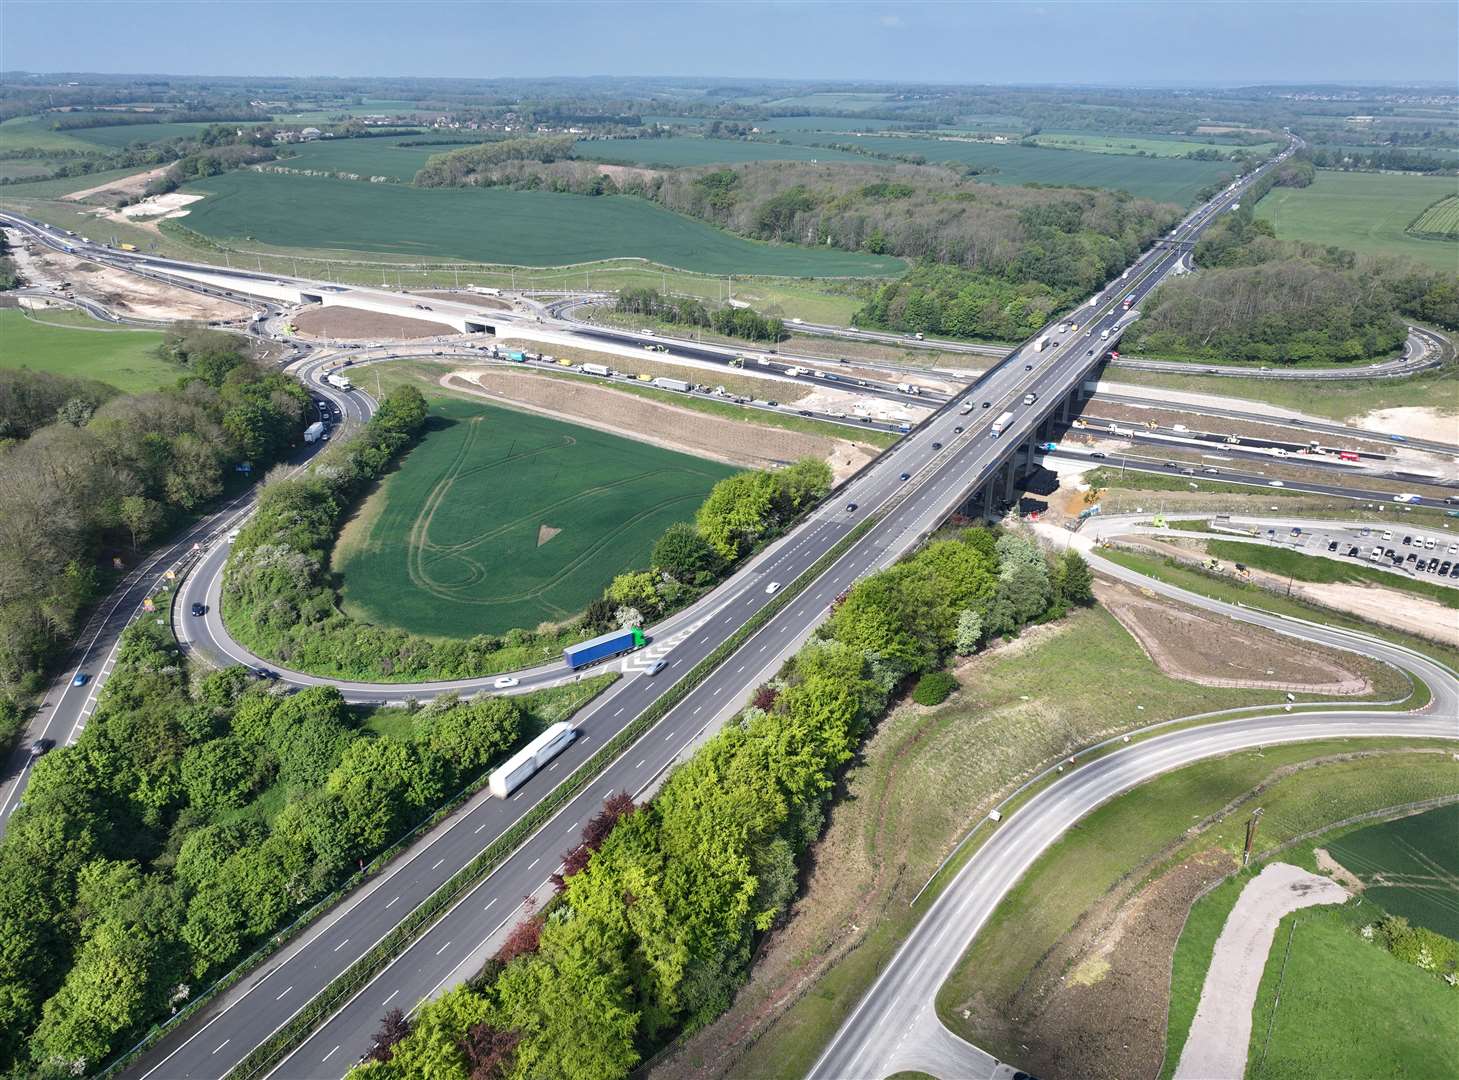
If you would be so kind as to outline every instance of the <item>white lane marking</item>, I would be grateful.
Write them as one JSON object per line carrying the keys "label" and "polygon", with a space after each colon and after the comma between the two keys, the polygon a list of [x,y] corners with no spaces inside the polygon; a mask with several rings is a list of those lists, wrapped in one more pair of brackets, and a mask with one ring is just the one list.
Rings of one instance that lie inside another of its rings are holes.
{"label": "white lane marking", "polygon": [[212,1051],[212,1055],[216,1055],[216,1053],[222,1050],[232,1039],[225,1039],[221,1044]]}
{"label": "white lane marking", "polygon": [[488,910],[496,903],[497,899],[498,898],[494,897],[484,906],[483,911]]}
{"label": "white lane marking", "polygon": [[385,905],[386,909],[387,909],[400,899],[398,895],[395,897]]}
{"label": "white lane marking", "polygon": [[338,1043],[331,1051],[329,1051],[322,1060],[322,1062],[327,1062],[332,1055],[341,1047]]}
{"label": "white lane marking", "polygon": [[276,1001],[281,999],[293,989],[292,984],[276,997]]}
{"label": "white lane marking", "polygon": [[441,948],[436,951],[435,955],[439,956],[450,946],[451,942],[447,941]]}
{"label": "white lane marking", "polygon": [[484,822],[475,829],[473,834],[479,834],[483,829],[487,827],[488,822]]}
{"label": "white lane marking", "polygon": [[381,1004],[387,1004],[397,996],[400,991],[398,987],[397,989],[390,994]]}
{"label": "white lane marking", "polygon": [[527,868],[528,872],[529,871],[534,868],[540,861],[540,857],[533,860],[531,864]]}
{"label": "white lane marking", "polygon": [[635,767],[635,769],[639,769],[643,767],[646,763],[646,759],[640,761]]}
{"label": "white lane marking", "polygon": [[436,863],[434,863],[430,869],[433,870],[437,868],[443,864],[445,860],[443,856],[440,860],[439,858]]}
{"label": "white lane marking", "polygon": [[347,944],[350,939],[346,938],[339,943],[332,951],[337,952],[346,944]]}

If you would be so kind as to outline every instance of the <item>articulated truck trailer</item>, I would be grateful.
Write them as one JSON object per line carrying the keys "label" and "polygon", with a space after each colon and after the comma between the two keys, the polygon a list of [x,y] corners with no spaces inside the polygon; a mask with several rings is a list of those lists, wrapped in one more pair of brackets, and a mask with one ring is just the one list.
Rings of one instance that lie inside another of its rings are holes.
{"label": "articulated truck trailer", "polygon": [[634,627],[601,635],[563,649],[563,657],[569,667],[576,670],[608,658],[640,648],[647,642],[640,628]]}
{"label": "articulated truck trailer", "polygon": [[568,722],[558,722],[549,727],[491,774],[489,778],[489,790],[498,798],[505,799],[570,745],[577,735],[576,730]]}

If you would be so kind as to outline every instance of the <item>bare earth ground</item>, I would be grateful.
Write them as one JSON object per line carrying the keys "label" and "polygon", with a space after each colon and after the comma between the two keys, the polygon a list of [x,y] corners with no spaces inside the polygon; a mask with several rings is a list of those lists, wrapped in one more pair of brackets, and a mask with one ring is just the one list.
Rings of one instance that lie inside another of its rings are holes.
{"label": "bare earth ground", "polygon": [[1452,410],[1446,413],[1434,408],[1420,407],[1398,407],[1370,412],[1357,418],[1356,426],[1402,434],[1406,436],[1459,444],[1459,418]]}
{"label": "bare earth ground", "polygon": [[1163,1060],[1170,961],[1191,905],[1205,888],[1236,867],[1232,856],[1213,849],[1192,857],[1130,896],[1129,886],[1113,891],[1082,916],[1076,926],[1046,955],[1012,1003],[977,1002],[986,1018],[1004,1018],[1007,1035],[1028,1040],[1020,1066],[1039,1076],[1113,1080],[1155,1077]]}
{"label": "bare earth ground", "polygon": [[61,197],[67,201],[81,201],[94,197],[120,197],[140,194],[152,180],[159,178],[167,171],[168,166],[162,166],[80,191],[74,192]]}
{"label": "bare earth ground", "polygon": [[[1250,572],[1252,582],[1286,592],[1290,586],[1290,594],[1337,610],[1353,613],[1369,621],[1403,630],[1451,645],[1459,645],[1459,622],[1453,609],[1418,595],[1371,585],[1290,581],[1284,576],[1252,568]],[[1142,535],[1128,535],[1116,538],[1122,542],[1176,558],[1193,566],[1203,562],[1203,544],[1197,550]]]}
{"label": "bare earth ground", "polygon": [[741,465],[762,468],[785,464],[806,456],[829,461],[838,480],[859,468],[878,451],[854,442],[711,416],[607,388],[508,370],[470,368],[455,370],[441,377],[441,385],[664,447]]}
{"label": "bare earth ground", "polygon": [[249,309],[228,301],[183,290],[66,254],[50,251],[28,252],[24,243],[12,241],[11,254],[23,280],[36,285],[56,285],[69,280],[77,294],[94,300],[123,315],[156,320],[225,320],[242,318]]}
{"label": "bare earth ground", "polygon": [[919,423],[932,409],[909,405],[888,399],[835,390],[814,390],[795,400],[796,405],[809,410],[831,414],[839,414],[852,417],[869,416],[875,419],[890,422]]}
{"label": "bare earth ground", "polygon": [[341,306],[308,307],[296,312],[291,321],[298,329],[301,337],[368,340],[376,339],[414,340],[457,333],[449,324]]}
{"label": "bare earth ground", "polygon": [[192,203],[201,200],[204,196],[196,194],[180,192],[172,192],[164,194],[156,195],[109,213],[103,216],[114,216],[136,223],[136,219],[175,218],[186,216],[188,212],[185,208]]}
{"label": "bare earth ground", "polygon": [[1298,692],[1337,695],[1367,694],[1373,687],[1368,679],[1326,656],[1270,632],[1221,619],[1182,605],[1149,599],[1128,585],[1100,581],[1095,588],[1096,597],[1127,629],[1151,659],[1166,675],[1201,685],[1231,687],[1253,687]]}

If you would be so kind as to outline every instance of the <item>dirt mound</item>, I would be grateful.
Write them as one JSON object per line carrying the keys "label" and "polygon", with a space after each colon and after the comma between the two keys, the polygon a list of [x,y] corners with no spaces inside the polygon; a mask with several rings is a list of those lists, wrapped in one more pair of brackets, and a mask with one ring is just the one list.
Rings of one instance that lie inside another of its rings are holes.
{"label": "dirt mound", "polygon": [[1128,586],[1099,582],[1095,590],[1100,603],[1120,621],[1162,671],[1171,677],[1209,686],[1261,688],[1334,695],[1359,695],[1372,690],[1367,678],[1338,664],[1335,660],[1269,632],[1163,600],[1149,599]]}

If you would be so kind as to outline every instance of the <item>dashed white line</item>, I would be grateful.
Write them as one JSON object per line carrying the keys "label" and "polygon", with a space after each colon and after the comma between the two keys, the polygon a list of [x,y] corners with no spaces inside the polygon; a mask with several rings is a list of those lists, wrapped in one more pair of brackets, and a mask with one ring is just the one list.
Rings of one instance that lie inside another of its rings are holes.
{"label": "dashed white line", "polygon": [[386,909],[387,909],[400,899],[400,896],[397,895],[385,905]]}
{"label": "dashed white line", "polygon": [[340,1049],[340,1045],[338,1043],[333,1049],[326,1054],[322,1060],[322,1062],[327,1062],[332,1055]]}
{"label": "dashed white line", "polygon": [[222,1050],[232,1039],[226,1039],[211,1053],[214,1055],[218,1052]]}
{"label": "dashed white line", "polygon": [[634,767],[637,769],[641,768],[646,764],[646,759],[641,761]]}
{"label": "dashed white line", "polygon": [[439,949],[437,951],[435,955],[438,956],[445,951],[445,949],[449,947],[452,942],[448,941]]}
{"label": "dashed white line", "polygon": [[493,897],[485,906],[483,910],[488,910],[497,902],[497,898]]}
{"label": "dashed white line", "polygon": [[333,952],[338,952],[344,945],[348,943],[349,939],[347,938],[339,943],[334,949]]}
{"label": "dashed white line", "polygon": [[293,989],[292,984],[276,997],[276,1001],[281,999],[285,996]]}
{"label": "dashed white line", "polygon": [[437,868],[443,864],[445,860],[443,856],[442,858],[437,860],[437,862],[432,865],[431,870],[433,870]]}
{"label": "dashed white line", "polygon": [[384,1001],[382,1004],[387,1004],[397,996],[400,991],[398,987],[397,989],[390,994]]}

